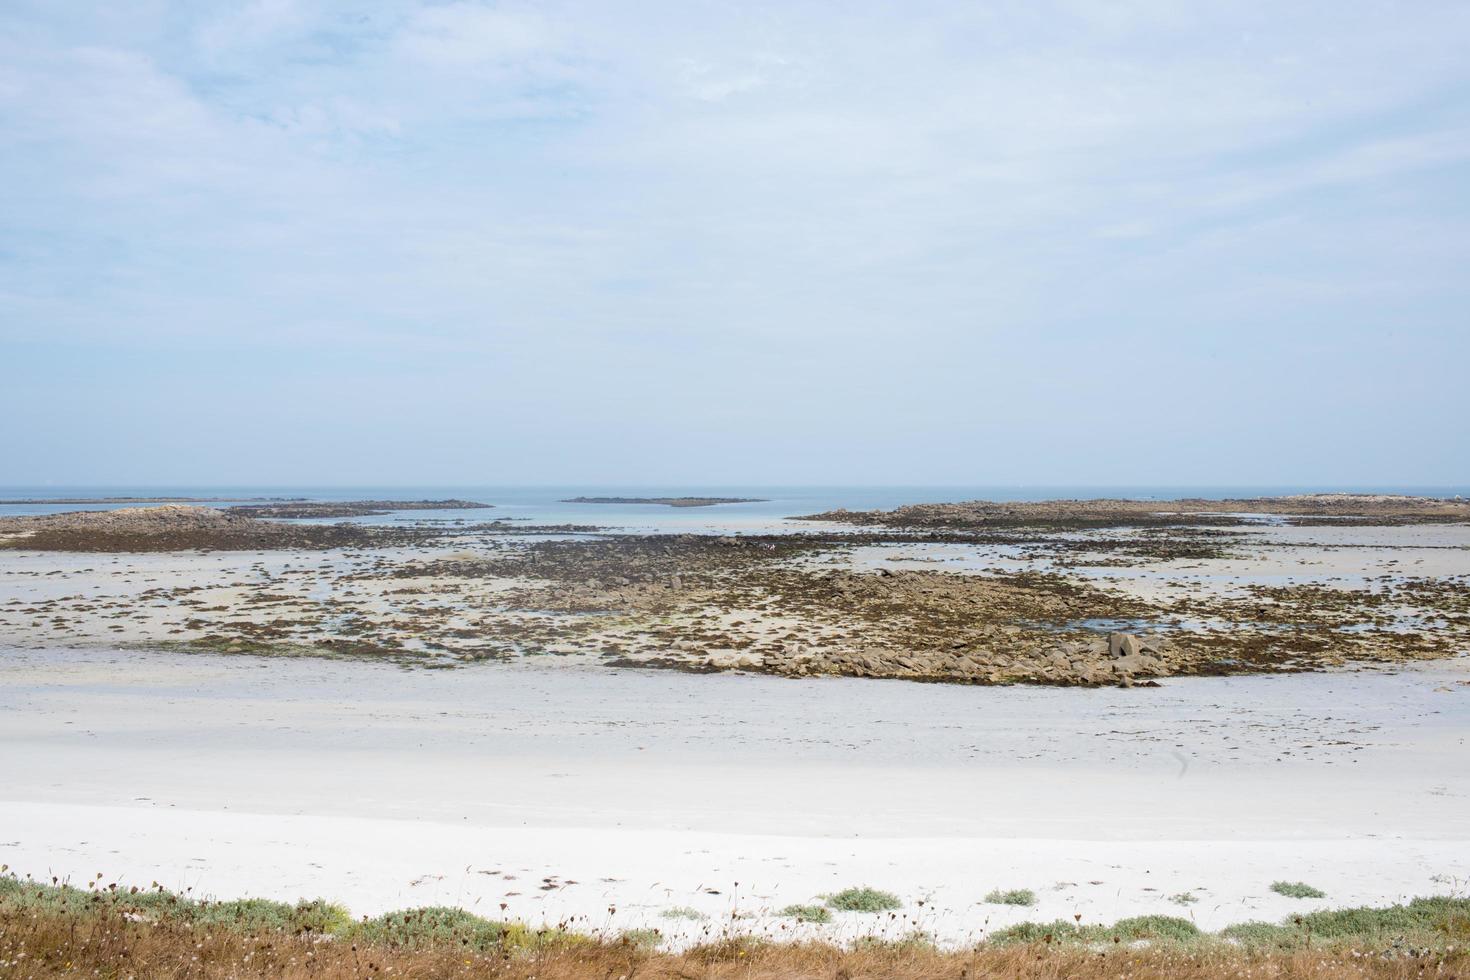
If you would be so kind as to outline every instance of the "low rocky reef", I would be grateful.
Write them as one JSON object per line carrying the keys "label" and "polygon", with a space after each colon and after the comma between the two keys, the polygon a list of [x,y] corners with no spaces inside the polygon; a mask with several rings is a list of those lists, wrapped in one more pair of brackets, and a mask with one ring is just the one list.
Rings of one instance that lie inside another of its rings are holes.
{"label": "low rocky reef", "polygon": [[[383,570],[399,584],[390,591],[404,597],[485,594],[496,583],[514,583],[493,593],[508,615],[484,617],[455,649],[467,659],[508,659],[528,651],[597,657],[614,666],[659,667],[690,671],[743,670],[795,677],[834,675],[982,684],[1033,683],[1069,685],[1134,684],[1165,676],[1232,674],[1316,669],[1354,662],[1398,662],[1454,655],[1466,642],[1470,616],[1470,586],[1456,581],[1406,579],[1370,591],[1297,587],[1227,596],[1182,592],[1175,598],[1144,599],[1083,576],[1043,571],[991,571],[980,575],[938,570],[842,567],[845,554],[884,539],[861,532],[825,535],[629,536],[573,541],[548,540],[485,557],[407,563]],[[1433,609],[1446,618],[1434,629],[1401,633],[1381,617],[1407,606]],[[380,632],[368,632],[373,643],[393,639]]]}
{"label": "low rocky reef", "polygon": [[1027,683],[1066,686],[1158,686],[1156,678],[1199,671],[1186,669],[1187,660],[1175,644],[1160,637],[1115,632],[1084,639],[1060,640],[1050,644],[1021,643],[997,653],[969,649],[896,651],[877,647],[866,651],[752,656],[732,652],[708,657],[707,664],[714,669],[741,669],[794,677],[827,675],[975,684]]}
{"label": "low rocky reef", "polygon": [[374,528],[348,524],[318,525],[287,524],[211,507],[168,504],[151,507],[133,507],[102,511],[80,511],[49,515],[0,518],[0,548],[20,550],[115,553],[199,550],[318,549],[360,547],[376,544],[408,543],[423,538],[421,533],[404,529]]}
{"label": "low rocky reef", "polygon": [[[1245,531],[1182,523],[1079,535],[1072,526],[882,526],[837,530],[809,524],[801,534],[580,536],[592,526],[535,527],[515,522],[392,525],[296,523],[211,507],[163,506],[0,519],[0,549],[94,552],[235,551],[350,549],[341,561],[291,563],[265,576],[249,554],[225,561],[226,576],[210,584],[197,576],[109,597],[95,588],[115,572],[83,568],[71,595],[0,602],[0,631],[45,642],[99,640],[173,644],[233,652],[405,658],[448,664],[529,656],[579,656],[602,664],[699,671],[742,670],[794,677],[834,675],[980,684],[1141,685],[1160,677],[1270,672],[1448,657],[1470,651],[1470,576],[1456,559],[1464,531],[1445,527],[1446,544],[1417,543],[1404,557],[1439,554],[1441,570],[1432,574],[1381,550],[1353,581],[1253,580],[1250,568],[1300,566],[1299,540],[1279,545]],[[1203,584],[1200,563],[1223,558],[1239,571],[1239,582]],[[1422,508],[1439,518],[1446,510],[1387,498],[1393,514]],[[67,575],[30,557],[26,575]],[[1096,520],[1098,512],[1063,508],[1059,512]]]}
{"label": "low rocky reef", "polygon": [[400,511],[492,509],[494,505],[480,502],[456,499],[407,501],[379,500],[317,502],[297,502],[248,504],[227,508],[228,513],[250,517],[274,519],[313,519],[378,516]]}
{"label": "low rocky reef", "polygon": [[978,501],[905,505],[890,511],[852,511],[841,509],[794,519],[877,527],[974,530],[1010,527],[1056,528],[1169,527],[1210,525],[1239,526],[1258,522],[1263,517],[1277,517],[1294,524],[1387,525],[1470,522],[1470,502],[1460,497],[1442,498],[1381,494],[1347,494],[1343,493],[1226,499],[1127,500],[1119,499],[1024,501]]}

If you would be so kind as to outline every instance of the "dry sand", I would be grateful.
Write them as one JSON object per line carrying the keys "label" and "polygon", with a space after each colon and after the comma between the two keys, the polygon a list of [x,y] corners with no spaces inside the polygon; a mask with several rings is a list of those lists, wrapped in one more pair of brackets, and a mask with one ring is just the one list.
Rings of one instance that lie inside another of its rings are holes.
{"label": "dry sand", "polygon": [[[1329,905],[1388,902],[1423,894],[1465,892],[1470,876],[1470,669],[1462,659],[1387,671],[1174,680],[1155,690],[954,687],[851,679],[806,680],[609,670],[574,664],[482,664],[453,671],[404,670],[387,665],[93,650],[0,651],[0,862],[23,874],[160,883],[216,896],[327,897],[362,913],[433,902],[590,929],[655,926],[686,940],[731,927],[785,936],[793,928],[773,911],[856,883],[893,890],[907,906],[897,919],[849,914],[805,932],[834,938],[920,927],[953,945],[1022,919],[1105,921],[1136,914],[1181,914],[1208,928]],[[1040,900],[1031,910],[983,904],[991,888],[1034,888]],[[1271,894],[1270,882],[1285,878],[1320,886],[1330,898],[1303,902]],[[688,906],[709,919],[667,919],[666,910]]]}

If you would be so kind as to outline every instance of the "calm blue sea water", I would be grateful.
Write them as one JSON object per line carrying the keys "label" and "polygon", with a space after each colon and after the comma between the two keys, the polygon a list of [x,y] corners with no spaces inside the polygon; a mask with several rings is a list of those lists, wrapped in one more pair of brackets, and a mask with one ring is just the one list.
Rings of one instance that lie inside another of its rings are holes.
{"label": "calm blue sea water", "polygon": [[[1245,487],[1093,486],[802,486],[349,486],[327,487],[277,486],[0,486],[0,516],[104,508],[109,505],[23,505],[4,502],[21,498],[80,498],[177,496],[219,498],[223,501],[278,497],[318,500],[391,499],[404,500],[458,498],[493,504],[496,510],[416,511],[365,519],[381,522],[468,518],[476,520],[505,519],[541,524],[589,524],[639,530],[687,530],[756,529],[777,526],[785,518],[844,507],[851,509],[888,509],[911,503],[974,500],[1027,500],[1123,497],[1136,499],[1219,498],[1330,491],[1410,493],[1437,496],[1470,496],[1470,487],[1358,486],[1249,486]],[[699,508],[674,508],[646,505],[581,505],[562,503],[565,498],[584,496],[664,497],[689,495],[766,498],[762,502]]]}

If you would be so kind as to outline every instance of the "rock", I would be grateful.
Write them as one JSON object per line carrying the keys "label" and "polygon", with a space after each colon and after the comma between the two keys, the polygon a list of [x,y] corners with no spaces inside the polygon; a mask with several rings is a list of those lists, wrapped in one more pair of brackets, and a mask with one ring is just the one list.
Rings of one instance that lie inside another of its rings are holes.
{"label": "rock", "polygon": [[1074,666],[1074,674],[1082,683],[1095,685],[1111,682],[1114,678],[1114,672],[1111,664],[1101,663],[1093,663]]}
{"label": "rock", "polygon": [[1109,655],[1115,658],[1131,656],[1136,656],[1142,652],[1142,645],[1137,637],[1131,634],[1114,632],[1108,635],[1108,645]]}
{"label": "rock", "polygon": [[1163,665],[1157,658],[1141,653],[1134,653],[1115,659],[1112,665],[1115,670],[1132,674],[1148,674],[1157,673]]}

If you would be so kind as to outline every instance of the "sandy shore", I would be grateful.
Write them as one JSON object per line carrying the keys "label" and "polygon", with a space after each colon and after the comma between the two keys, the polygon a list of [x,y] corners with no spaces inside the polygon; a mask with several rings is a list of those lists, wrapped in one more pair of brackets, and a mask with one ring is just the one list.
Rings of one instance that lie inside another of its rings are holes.
{"label": "sandy shore", "polygon": [[[1387,671],[1174,680],[1156,691],[949,687],[854,679],[805,680],[485,663],[454,671],[404,671],[390,665],[106,651],[4,651],[0,662],[0,862],[23,874],[160,883],[210,894],[333,898],[361,914],[438,901],[539,922],[573,921],[581,928],[655,926],[688,939],[730,927],[787,935],[792,926],[774,910],[864,882],[900,894],[907,907],[897,920],[843,913],[833,925],[802,927],[830,937],[920,927],[953,944],[1022,919],[1182,914],[1209,928],[1328,905],[1389,902],[1421,894],[1463,892],[1470,879],[1470,669],[1460,660]],[[1034,888],[1040,899],[1030,910],[984,904],[991,888]],[[1329,899],[1303,902],[1271,894],[1268,884],[1282,878],[1316,884]],[[708,919],[667,918],[668,910],[685,906]]]}

